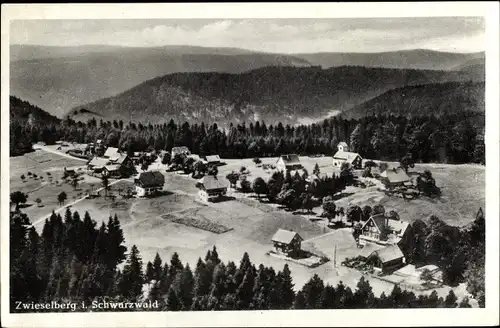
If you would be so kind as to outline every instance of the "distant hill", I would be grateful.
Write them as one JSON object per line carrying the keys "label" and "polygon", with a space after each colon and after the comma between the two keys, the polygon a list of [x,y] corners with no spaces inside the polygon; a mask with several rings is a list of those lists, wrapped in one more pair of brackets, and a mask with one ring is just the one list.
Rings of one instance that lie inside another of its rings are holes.
{"label": "distant hill", "polygon": [[294,54],[294,56],[302,58],[314,65],[319,65],[325,68],[344,66],[382,67],[387,68],[412,69],[449,70],[454,70],[458,66],[472,60],[476,60],[484,63],[485,56],[484,52],[472,53],[453,53],[433,51],[429,50],[418,49],[412,50],[374,53],[337,53],[333,52],[329,53]]}
{"label": "distant hill", "polygon": [[420,116],[432,114],[438,116],[466,111],[485,112],[485,86],[484,82],[475,83],[471,82],[449,82],[447,83],[440,83],[410,86],[390,90],[368,101],[342,113],[342,117],[349,118],[358,118],[369,115],[379,114],[389,114],[407,116]]}
{"label": "distant hill", "polygon": [[42,109],[18,98],[14,96],[10,96],[9,101],[9,108],[10,120],[19,122],[21,124],[25,124],[29,122],[36,123],[46,124],[55,123],[59,123],[60,119],[48,113]]}
{"label": "distant hill", "polygon": [[216,72],[239,73],[266,66],[312,66],[305,60],[294,56],[262,53],[233,48],[210,48],[183,46],[175,46],[151,48],[134,48],[110,46],[54,47],[12,45],[10,49],[11,53],[10,76],[10,93],[47,110],[51,113],[60,117],[73,107],[117,94],[155,77],[177,72]]}
{"label": "distant hill", "polygon": [[181,121],[226,123],[231,122],[250,122],[258,120],[269,122],[276,120],[286,123],[294,124],[302,118],[324,118],[336,111],[343,111],[358,105],[391,89],[407,86],[454,81],[475,81],[476,77],[465,72],[451,71],[402,70],[394,69],[354,67],[339,67],[324,70],[318,67],[297,68],[293,67],[266,67],[239,74],[215,73],[175,73],[152,79],[116,96],[103,99],[77,107],[68,114],[75,120],[79,119],[78,111],[82,108],[110,119],[118,119],[160,122],[172,119]]}

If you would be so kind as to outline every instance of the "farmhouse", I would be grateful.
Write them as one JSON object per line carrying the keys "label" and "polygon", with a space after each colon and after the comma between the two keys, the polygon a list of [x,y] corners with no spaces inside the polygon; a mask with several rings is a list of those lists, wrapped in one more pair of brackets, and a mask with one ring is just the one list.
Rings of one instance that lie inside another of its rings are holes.
{"label": "farmhouse", "polygon": [[382,246],[398,245],[405,254],[411,253],[413,246],[413,236],[411,225],[407,222],[387,217],[383,214],[378,214],[369,218],[364,224],[361,229],[362,231],[359,237],[359,244],[365,246],[369,244],[374,244]]}
{"label": "farmhouse", "polygon": [[121,177],[120,165],[116,165],[114,164],[112,165],[108,165],[104,166],[103,171],[102,169],[102,174],[106,175],[109,177],[113,178],[117,178]]}
{"label": "farmhouse", "polygon": [[109,159],[112,161],[117,161],[121,154],[118,148],[112,147],[108,147],[105,152],[104,155],[104,157]]}
{"label": "farmhouse", "polygon": [[392,272],[400,268],[405,265],[405,258],[403,253],[398,245],[391,245],[382,248],[371,253],[368,258],[368,262],[373,264],[375,270],[380,271],[386,273]]}
{"label": "farmhouse", "polygon": [[157,171],[145,171],[147,172],[142,172],[135,177],[134,181],[135,187],[138,197],[142,197],[152,195],[157,192],[162,190],[165,182],[165,177],[161,172]]}
{"label": "farmhouse", "polygon": [[273,235],[272,239],[273,245],[276,252],[285,254],[288,256],[293,257],[297,256],[300,252],[301,248],[301,243],[303,239],[299,234],[293,231],[286,230],[280,229]]}
{"label": "farmhouse", "polygon": [[350,152],[348,146],[345,142],[340,142],[338,145],[338,150],[333,157],[333,166],[340,167],[344,163],[350,164],[352,168],[358,169],[362,169],[362,157],[358,153]]}
{"label": "farmhouse", "polygon": [[223,182],[219,179],[211,175],[207,175],[200,179],[196,185],[200,189],[199,194],[200,198],[204,201],[209,201],[215,198],[221,197],[226,195],[227,191],[227,184]]}
{"label": "farmhouse", "polygon": [[209,155],[205,157],[205,163],[209,165],[219,165],[221,161],[219,155]]}
{"label": "farmhouse", "polygon": [[95,156],[95,157],[92,158],[87,165],[87,167],[88,169],[93,171],[93,173],[101,173],[104,167],[110,163],[109,159],[104,158]]}
{"label": "farmhouse", "polygon": [[172,159],[176,156],[174,155],[185,155],[187,156],[191,154],[190,150],[186,147],[185,146],[181,146],[179,147],[173,147],[171,151],[171,157]]}
{"label": "farmhouse", "polygon": [[286,155],[281,155],[277,162],[276,166],[279,171],[289,171],[301,169],[303,168],[302,164],[300,162],[299,156],[295,154],[290,154]]}
{"label": "farmhouse", "polygon": [[389,188],[393,188],[398,186],[402,186],[411,182],[411,179],[402,168],[392,168],[386,170],[380,174],[380,179],[383,184],[387,187]]}

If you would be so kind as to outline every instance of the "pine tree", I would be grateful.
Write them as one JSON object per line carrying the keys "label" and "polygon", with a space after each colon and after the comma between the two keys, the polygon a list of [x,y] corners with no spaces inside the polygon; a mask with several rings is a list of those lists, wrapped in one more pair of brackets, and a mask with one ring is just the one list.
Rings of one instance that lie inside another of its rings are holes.
{"label": "pine tree", "polygon": [[174,282],[173,283],[173,287],[175,290],[177,297],[181,304],[183,310],[189,310],[192,304],[193,294],[194,279],[193,274],[188,264],[186,264],[182,271],[177,274]]}
{"label": "pine tree", "polygon": [[169,311],[178,311],[182,310],[182,304],[175,290],[172,285],[169,290],[166,297],[166,309]]}
{"label": "pine tree", "polygon": [[457,302],[456,304],[457,298],[453,290],[450,290],[448,294],[445,299],[444,303],[444,307],[451,308],[453,308],[457,307]]}
{"label": "pine tree", "polygon": [[286,309],[290,308],[293,304],[294,298],[295,298],[294,285],[292,281],[291,272],[287,263],[286,265],[285,263],[283,271],[281,275],[281,291],[282,305],[284,309]]}
{"label": "pine tree", "polygon": [[153,280],[155,275],[153,267],[153,265],[149,260],[146,266],[145,282],[149,283]]}
{"label": "pine tree", "polygon": [[123,244],[125,240],[122,229],[121,230],[120,222],[116,214],[113,219],[110,215],[108,222],[107,227],[109,239],[108,248],[108,253],[107,264],[109,269],[114,270],[118,264],[122,263],[125,258],[125,253],[127,249]]}
{"label": "pine tree", "polygon": [[153,279],[158,282],[159,282],[162,276],[162,260],[159,255],[160,254],[156,253],[153,263]]}
{"label": "pine tree", "polygon": [[322,279],[315,273],[314,276],[303,286],[302,290],[305,301],[305,307],[308,309],[316,309],[320,308],[320,300],[324,287]]}
{"label": "pine tree", "polygon": [[127,298],[132,299],[136,299],[142,295],[142,289],[144,281],[144,277],[142,269],[142,260],[139,253],[137,248],[134,244],[131,249],[131,252],[124,267],[122,272],[121,279],[118,283],[118,290],[119,294]]}
{"label": "pine tree", "polygon": [[236,292],[237,300],[237,308],[240,309],[248,309],[248,308],[253,297],[253,286],[255,277],[254,276],[252,268],[248,268],[243,278],[243,279]]}
{"label": "pine tree", "polygon": [[320,173],[320,169],[318,163],[315,163],[314,170],[313,168],[313,173],[314,175],[318,175],[319,177]]}
{"label": "pine tree", "polygon": [[294,301],[293,308],[296,309],[306,309],[306,300],[304,294],[304,292],[300,291],[299,291],[296,296]]}

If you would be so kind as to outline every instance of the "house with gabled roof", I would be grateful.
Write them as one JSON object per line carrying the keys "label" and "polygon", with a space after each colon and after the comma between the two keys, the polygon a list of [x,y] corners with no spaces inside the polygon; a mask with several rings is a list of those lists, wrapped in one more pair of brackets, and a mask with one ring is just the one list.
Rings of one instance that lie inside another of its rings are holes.
{"label": "house with gabled roof", "polygon": [[367,260],[367,262],[372,264],[375,270],[385,273],[389,273],[394,271],[404,266],[406,261],[403,253],[398,245],[390,245],[374,251],[370,254]]}
{"label": "house with gabled roof", "polygon": [[337,167],[341,167],[343,163],[348,163],[353,168],[358,169],[362,169],[362,157],[358,153],[350,152],[348,146],[345,142],[341,142],[337,145],[338,151],[334,154],[333,159],[333,166]]}
{"label": "house with gabled roof", "polygon": [[138,197],[141,197],[153,195],[163,189],[165,182],[165,177],[161,172],[157,171],[145,171],[147,172],[142,172],[137,175],[134,180],[135,187],[136,191]]}
{"label": "house with gabled roof", "polygon": [[222,181],[221,178],[216,177],[211,175],[207,175],[197,181],[196,186],[199,190],[199,195],[202,201],[207,202],[216,198],[222,197],[227,194],[228,184],[226,181]]}
{"label": "house with gabled roof", "polygon": [[410,224],[405,221],[387,217],[383,214],[377,214],[370,217],[361,227],[361,233],[359,237],[359,245],[364,246],[371,244],[382,246],[398,245],[403,252],[407,256],[410,254],[413,248],[413,232]]}
{"label": "house with gabled roof", "polygon": [[283,229],[279,229],[273,236],[271,240],[273,243],[274,248],[277,253],[281,253],[293,257],[299,254],[301,250],[301,243],[303,239],[299,234],[293,231]]}
{"label": "house with gabled roof", "polygon": [[300,162],[299,156],[295,154],[289,154],[287,155],[281,155],[277,161],[277,162],[276,166],[279,171],[283,171],[283,172],[287,171],[298,170],[303,168],[302,164]]}
{"label": "house with gabled roof", "polygon": [[380,180],[386,187],[391,188],[399,186],[402,186],[406,184],[411,184],[411,179],[405,171],[401,168],[389,168],[380,174]]}
{"label": "house with gabled roof", "polygon": [[118,148],[112,147],[108,147],[105,152],[103,156],[104,157],[110,159],[111,161],[115,161],[119,158],[121,154]]}

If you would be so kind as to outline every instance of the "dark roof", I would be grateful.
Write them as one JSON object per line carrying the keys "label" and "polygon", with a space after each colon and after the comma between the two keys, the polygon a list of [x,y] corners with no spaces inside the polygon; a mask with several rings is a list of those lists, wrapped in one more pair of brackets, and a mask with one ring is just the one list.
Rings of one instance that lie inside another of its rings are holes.
{"label": "dark roof", "polygon": [[165,178],[163,174],[161,172],[157,171],[147,171],[145,172],[141,172],[136,178],[136,182],[138,181],[144,187],[154,187],[163,186],[165,182]]}
{"label": "dark roof", "polygon": [[390,183],[400,183],[408,181],[412,180],[411,179],[402,168],[392,168],[392,169],[388,169],[383,172],[380,176],[389,180]]}
{"label": "dark roof", "polygon": [[374,252],[373,255],[376,256],[384,263],[397,259],[405,257],[398,245],[391,245],[383,248]]}
{"label": "dark roof", "polygon": [[365,223],[362,228],[362,229],[371,221],[373,221],[375,225],[378,229],[380,231],[382,231],[382,227],[384,226],[386,218],[384,214],[377,214],[372,216],[365,222]]}
{"label": "dark roof", "polygon": [[272,240],[274,242],[279,242],[281,243],[290,244],[295,237],[297,236],[302,240],[303,240],[301,236],[297,233],[296,232],[282,229],[280,229],[273,235]]}
{"label": "dark roof", "polygon": [[298,155],[294,154],[287,154],[289,155],[284,155],[280,156],[280,157],[286,165],[295,165],[300,164],[300,160]]}
{"label": "dark roof", "polygon": [[358,153],[349,152],[345,151],[337,151],[333,157],[335,159],[340,159],[345,160],[350,163],[351,163],[358,157],[362,158],[361,157]]}
{"label": "dark roof", "polygon": [[201,184],[202,184],[205,189],[208,190],[213,190],[227,188],[227,184],[220,179],[215,177],[211,175],[207,175],[202,178],[197,182]]}

